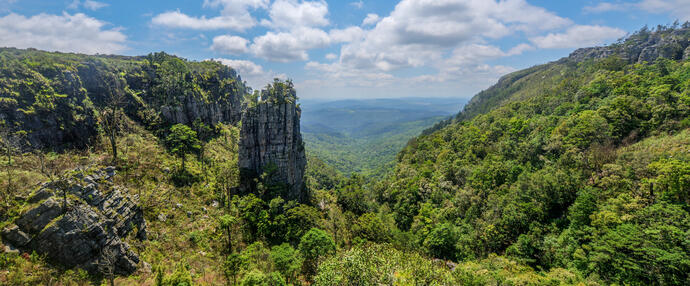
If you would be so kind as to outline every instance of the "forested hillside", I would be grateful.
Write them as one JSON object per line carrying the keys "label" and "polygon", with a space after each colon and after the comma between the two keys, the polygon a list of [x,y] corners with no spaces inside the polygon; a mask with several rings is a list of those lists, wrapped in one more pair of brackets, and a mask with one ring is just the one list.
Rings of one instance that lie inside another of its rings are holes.
{"label": "forested hillside", "polygon": [[[690,29],[661,27],[654,31],[642,30],[624,41],[605,48],[609,54],[595,53],[581,58],[579,51],[568,58],[507,75],[495,86],[477,95],[454,121],[410,142],[399,155],[395,171],[388,179],[374,184],[375,201],[392,217],[410,246],[422,248],[430,256],[457,261],[484,259],[494,253],[510,257],[534,268],[544,270],[564,268],[586,277],[600,279],[603,283],[680,285],[690,283],[690,207],[690,64],[682,54],[688,44]],[[634,52],[651,46],[660,52],[647,58],[652,62],[632,60]]]}

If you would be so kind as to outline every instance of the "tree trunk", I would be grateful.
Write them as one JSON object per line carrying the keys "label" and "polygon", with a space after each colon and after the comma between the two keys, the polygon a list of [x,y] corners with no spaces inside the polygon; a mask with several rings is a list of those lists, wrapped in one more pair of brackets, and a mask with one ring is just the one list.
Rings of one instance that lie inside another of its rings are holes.
{"label": "tree trunk", "polygon": [[115,165],[117,164],[117,160],[118,156],[116,142],[116,138],[115,134],[110,134],[110,141],[112,149],[113,155],[112,163]]}

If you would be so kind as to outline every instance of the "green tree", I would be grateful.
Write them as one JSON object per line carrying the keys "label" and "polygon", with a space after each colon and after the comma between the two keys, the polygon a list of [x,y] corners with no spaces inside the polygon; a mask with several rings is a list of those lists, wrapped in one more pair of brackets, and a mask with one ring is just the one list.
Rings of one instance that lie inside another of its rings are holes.
{"label": "green tree", "polygon": [[320,259],[335,253],[335,243],[331,237],[325,231],[315,228],[311,228],[301,239],[299,245],[299,251],[304,259],[303,271],[308,278],[315,274]]}
{"label": "green tree", "polygon": [[240,254],[234,253],[227,256],[227,257],[223,264],[224,273],[228,282],[232,281],[232,285],[237,285],[237,278],[240,273],[247,268],[248,264],[248,258]]}
{"label": "green tree", "polygon": [[280,244],[282,245],[274,246],[271,250],[270,257],[276,270],[282,274],[282,275],[287,281],[289,283],[294,280],[299,269],[301,264],[301,260],[299,256],[297,251],[291,246],[287,243]]}
{"label": "green tree", "polygon": [[176,124],[171,127],[169,135],[166,138],[166,142],[168,145],[172,154],[182,159],[182,170],[185,170],[186,155],[191,153],[198,152],[201,148],[201,143],[197,137],[197,133],[189,127],[183,124]]}
{"label": "green tree", "polygon": [[372,213],[366,213],[359,217],[356,223],[353,228],[354,235],[364,239],[378,243],[389,242],[391,238],[391,234],[390,231],[380,218],[376,214]]}

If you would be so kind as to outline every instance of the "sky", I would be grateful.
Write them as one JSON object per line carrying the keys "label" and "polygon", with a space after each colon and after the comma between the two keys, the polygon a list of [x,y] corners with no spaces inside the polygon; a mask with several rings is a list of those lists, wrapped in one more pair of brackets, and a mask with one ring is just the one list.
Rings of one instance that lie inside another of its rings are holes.
{"label": "sky", "polygon": [[163,51],[191,60],[216,60],[234,68],[251,87],[258,89],[276,77],[293,81],[300,98],[323,99],[410,97],[451,97],[468,98],[492,85],[503,75],[521,69],[559,59],[579,48],[612,43],[646,25],[652,27],[690,20],[690,0],[570,1],[540,0],[377,0],[314,1],[292,0],[154,0],[150,1],[110,0],[0,0],[0,46],[93,54],[145,55],[152,52]]}

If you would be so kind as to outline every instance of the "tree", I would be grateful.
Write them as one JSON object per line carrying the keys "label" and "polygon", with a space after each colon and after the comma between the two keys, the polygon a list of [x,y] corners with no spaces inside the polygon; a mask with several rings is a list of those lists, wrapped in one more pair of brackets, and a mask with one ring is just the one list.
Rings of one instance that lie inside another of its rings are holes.
{"label": "tree", "polygon": [[12,180],[13,160],[14,155],[21,152],[22,143],[25,132],[14,132],[12,129],[8,128],[6,124],[2,124],[0,127],[0,146],[7,160],[6,170],[7,176],[7,186],[3,196],[4,208],[6,211],[10,206],[11,198],[14,192]]}
{"label": "tree", "polygon": [[232,285],[237,285],[237,277],[243,270],[247,268],[248,264],[248,258],[245,256],[237,253],[233,253],[228,256],[225,261],[223,265],[224,273],[228,281],[232,281]]}
{"label": "tree", "polygon": [[315,228],[311,228],[301,239],[299,246],[299,251],[304,259],[303,271],[308,278],[315,274],[320,259],[335,253],[335,244],[333,240],[325,231]]}
{"label": "tree", "polygon": [[168,145],[172,154],[182,159],[182,170],[185,170],[186,155],[194,152],[198,152],[201,148],[201,144],[197,137],[197,133],[187,126],[183,124],[175,124],[170,129],[170,134],[166,138],[166,142]]}
{"label": "tree", "polygon": [[271,250],[270,257],[276,270],[282,274],[286,279],[289,284],[295,278],[297,271],[301,265],[301,261],[297,251],[291,246],[287,243],[280,244],[282,245],[274,246]]}
{"label": "tree", "polygon": [[117,251],[112,247],[107,247],[102,250],[98,266],[101,273],[106,276],[111,286],[115,286],[114,281],[116,269],[116,264],[118,260]]}
{"label": "tree", "polygon": [[98,114],[101,127],[108,138],[112,149],[112,163],[117,164],[118,153],[117,144],[117,138],[122,128],[122,124],[124,117],[123,107],[126,102],[126,96],[121,87],[119,78],[114,80],[116,87],[113,88],[109,98],[105,104],[104,107],[99,110]]}
{"label": "tree", "polygon": [[220,226],[226,234],[227,238],[227,247],[228,251],[232,252],[233,251],[232,234],[232,229],[235,224],[237,224],[238,220],[235,216],[227,215],[228,214],[221,216],[219,220],[220,224]]}

